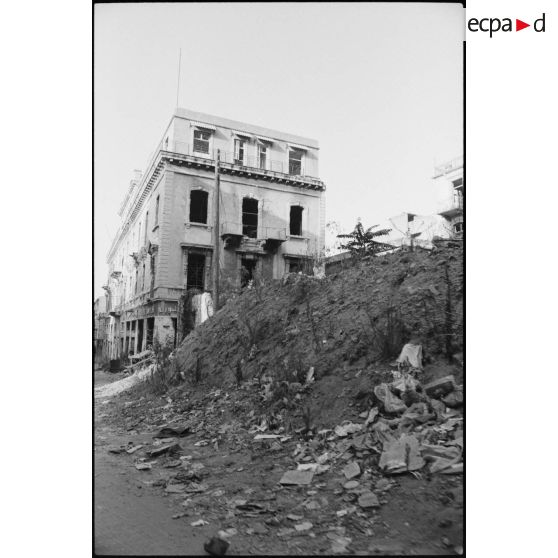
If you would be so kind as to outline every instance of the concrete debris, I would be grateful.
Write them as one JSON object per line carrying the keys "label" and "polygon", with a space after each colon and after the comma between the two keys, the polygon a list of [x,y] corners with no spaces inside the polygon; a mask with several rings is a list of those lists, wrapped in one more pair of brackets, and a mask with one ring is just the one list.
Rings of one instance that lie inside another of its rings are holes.
{"label": "concrete debris", "polygon": [[305,471],[291,470],[285,472],[279,482],[280,484],[285,485],[307,485],[311,483],[314,475],[313,471]]}
{"label": "concrete debris", "polygon": [[376,495],[370,491],[362,493],[358,500],[359,507],[366,508],[375,507],[379,507],[380,503]]}
{"label": "concrete debris", "polygon": [[374,387],[374,394],[386,413],[395,414],[404,412],[407,408],[404,402],[392,393],[387,383],[383,383]]}
{"label": "concrete debris", "polygon": [[166,445],[152,449],[152,450],[148,451],[148,455],[151,457],[155,457],[164,454],[170,454],[175,453],[181,450],[181,446],[177,443]]}
{"label": "concrete debris", "polygon": [[349,480],[360,475],[361,471],[359,466],[357,462],[352,462],[348,464],[343,468],[343,473],[348,480]]}
{"label": "concrete debris", "polygon": [[384,443],[383,451],[380,458],[379,465],[382,470],[389,474],[401,473],[409,471],[413,471],[421,469],[425,463],[419,452],[419,443],[416,437],[412,435],[403,434],[400,438],[394,441]]}

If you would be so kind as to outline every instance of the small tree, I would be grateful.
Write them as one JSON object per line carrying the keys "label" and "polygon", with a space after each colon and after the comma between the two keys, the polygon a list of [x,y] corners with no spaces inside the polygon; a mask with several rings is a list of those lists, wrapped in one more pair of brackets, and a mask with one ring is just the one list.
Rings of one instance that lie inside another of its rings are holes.
{"label": "small tree", "polygon": [[348,241],[340,245],[342,249],[350,251],[352,255],[356,256],[373,255],[387,250],[394,249],[391,245],[377,241],[376,238],[387,235],[392,229],[383,229],[376,231],[372,230],[380,225],[372,226],[365,230],[359,218],[354,230],[350,233],[337,235],[338,238],[348,239]]}

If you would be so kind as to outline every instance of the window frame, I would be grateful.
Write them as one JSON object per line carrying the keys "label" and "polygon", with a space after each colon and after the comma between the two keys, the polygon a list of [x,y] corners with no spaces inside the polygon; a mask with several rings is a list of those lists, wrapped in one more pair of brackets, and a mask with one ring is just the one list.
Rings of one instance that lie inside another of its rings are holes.
{"label": "window frame", "polygon": [[[195,127],[192,130],[192,154],[203,157],[211,157],[212,150],[213,146],[213,138],[214,134],[213,130],[206,129]],[[207,141],[207,152],[201,151],[197,151],[195,143],[197,141]],[[208,140],[202,139],[196,139],[196,133],[203,134],[208,134]]]}

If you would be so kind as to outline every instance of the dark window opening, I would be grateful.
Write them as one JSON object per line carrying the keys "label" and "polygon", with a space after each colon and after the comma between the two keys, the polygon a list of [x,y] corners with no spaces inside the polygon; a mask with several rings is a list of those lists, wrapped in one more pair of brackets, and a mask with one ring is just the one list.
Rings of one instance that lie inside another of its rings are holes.
{"label": "dark window opening", "polygon": [[300,260],[296,260],[292,259],[294,260],[290,260],[288,265],[289,267],[289,273],[298,273],[303,271],[302,261]]}
{"label": "dark window opening", "polygon": [[458,188],[462,186],[463,184],[463,179],[461,178],[454,180],[453,183],[454,188]]}
{"label": "dark window opening", "polygon": [[148,239],[148,235],[149,217],[149,212],[146,212],[145,226],[144,237],[144,244],[146,244]]}
{"label": "dark window opening", "polygon": [[138,334],[137,349],[138,353],[142,353],[143,343],[144,324],[144,320],[142,319],[143,320],[138,320],[138,331],[137,336]]}
{"label": "dark window opening", "polygon": [[464,229],[463,224],[463,222],[459,222],[454,224],[454,231],[457,235],[458,234],[462,233]]}
{"label": "dark window opening", "polygon": [[208,193],[202,190],[193,190],[190,195],[190,208],[189,221],[197,223],[207,223],[208,197]]}
{"label": "dark window opening", "polygon": [[195,130],[194,135],[193,148],[194,152],[209,154],[209,149],[210,133],[206,131],[200,130]]}
{"label": "dark window opening", "polygon": [[150,318],[147,318],[147,322],[146,343],[146,347],[148,348],[153,346],[154,330],[154,321],[155,321],[154,317]]}
{"label": "dark window opening", "polygon": [[204,291],[205,281],[205,254],[189,253],[187,263],[187,290],[194,288]]}
{"label": "dark window opening", "polygon": [[243,235],[252,238],[257,238],[258,220],[258,200],[250,198],[244,198],[242,204],[242,217]]}
{"label": "dark window opening", "polygon": [[243,288],[247,286],[249,282],[254,279],[254,273],[256,268],[257,260],[251,259],[242,258],[241,263],[241,287]]}
{"label": "dark window opening", "polygon": [[155,225],[157,225],[159,221],[159,210],[160,200],[160,196],[157,196],[156,200],[155,217]]}
{"label": "dark window opening", "polygon": [[291,149],[289,152],[289,174],[296,175],[300,175],[302,172],[302,165],[303,151],[296,149]]}
{"label": "dark window opening", "polygon": [[173,330],[173,347],[176,347],[177,341],[177,318],[171,318]]}
{"label": "dark window opening", "polygon": [[297,206],[291,206],[290,211],[290,235],[302,236],[302,221],[303,207]]}

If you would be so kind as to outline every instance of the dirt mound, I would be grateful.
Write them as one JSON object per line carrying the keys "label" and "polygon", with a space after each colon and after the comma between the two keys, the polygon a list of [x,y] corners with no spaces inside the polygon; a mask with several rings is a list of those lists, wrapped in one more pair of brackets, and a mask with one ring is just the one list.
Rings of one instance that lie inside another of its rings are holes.
{"label": "dirt mound", "polygon": [[462,352],[463,281],[462,244],[446,243],[434,251],[403,251],[358,262],[324,279],[290,274],[284,280],[246,290],[241,296],[230,302],[210,320],[200,326],[185,339],[177,353],[178,364],[185,378],[201,374],[211,382],[219,383],[239,377],[245,379],[266,376],[289,382],[302,382],[310,367],[314,367],[317,381],[329,375],[342,375],[348,368],[357,367],[365,369],[396,357],[404,344],[411,340],[423,344],[426,364]]}

